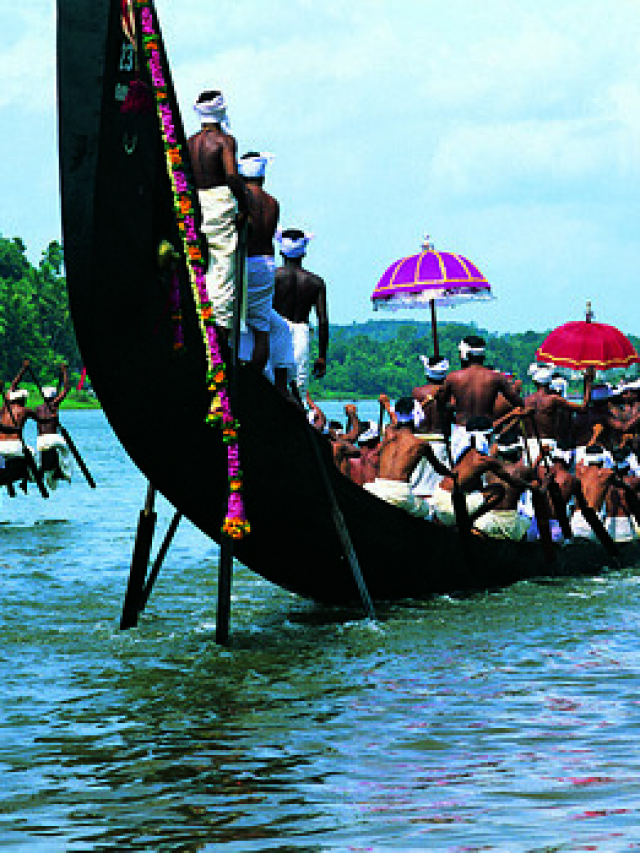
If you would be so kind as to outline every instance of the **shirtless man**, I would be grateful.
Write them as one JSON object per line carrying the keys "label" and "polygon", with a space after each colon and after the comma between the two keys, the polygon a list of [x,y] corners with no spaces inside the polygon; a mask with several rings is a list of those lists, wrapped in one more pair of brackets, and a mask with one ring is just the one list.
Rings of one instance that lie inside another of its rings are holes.
{"label": "shirtless man", "polygon": [[[604,468],[606,458],[605,449],[600,445],[594,444],[586,448],[584,460],[576,464],[576,472],[586,504],[600,517],[602,513],[605,496],[616,475],[614,468]],[[581,510],[577,509],[571,519],[571,527],[574,537],[594,538],[593,530],[586,520]]]}
{"label": "shirtless man", "polygon": [[[570,470],[572,466],[574,453],[570,447],[557,443],[550,452],[550,466],[548,470],[542,465],[538,465],[538,479],[542,482],[548,482],[552,477],[556,484],[564,507],[570,507],[580,496],[580,482]],[[561,523],[556,507],[547,492],[546,499],[550,522],[550,530],[553,542],[559,542],[564,541]],[[532,522],[527,538],[531,541],[539,538],[539,532],[536,519],[532,517]],[[533,509],[530,514],[533,516]]]}
{"label": "shirtless man", "polygon": [[363,485],[365,489],[385,501],[399,507],[416,516],[428,518],[430,514],[429,504],[413,495],[410,484],[411,474],[424,456],[443,474],[447,473],[435,455],[429,444],[414,434],[414,399],[405,396],[396,402],[394,412],[394,422],[386,428],[380,450],[380,460],[379,473],[374,482],[368,482]]}
{"label": "shirtless man", "polygon": [[627,542],[636,540],[639,536],[637,520],[633,510],[638,508],[638,492],[640,488],[640,478],[630,473],[629,454],[625,449],[616,449],[613,453],[614,470],[617,476],[612,482],[606,494],[605,501],[605,528],[615,542]]}
{"label": "shirtless man", "polygon": [[431,502],[436,519],[448,525],[456,523],[453,500],[455,481],[465,497],[467,508],[476,527],[479,527],[478,510],[491,510],[502,500],[501,495],[489,494],[489,501],[485,500],[483,477],[491,473],[503,483],[513,488],[512,497],[517,493],[518,497],[525,490],[531,488],[530,478],[525,479],[518,473],[514,473],[499,459],[489,454],[489,441],[492,431],[492,422],[488,416],[479,416],[467,419],[466,430],[458,432],[452,443],[453,477],[445,476],[436,489]]}
{"label": "shirtless man", "polygon": [[37,450],[40,454],[40,472],[46,475],[46,483],[51,488],[55,488],[60,480],[70,480],[69,450],[62,436],[58,434],[59,418],[59,407],[70,391],[70,385],[67,364],[62,364],[60,368],[63,382],[62,390],[58,393],[55,387],[44,387],[42,391],[44,398],[44,402],[35,408],[35,418],[37,422]]}
{"label": "shirtless man", "polygon": [[206,281],[207,291],[212,308],[217,331],[223,344],[227,345],[233,322],[233,314],[238,284],[235,279],[235,256],[237,245],[237,213],[246,209],[245,192],[237,170],[237,147],[235,138],[228,133],[227,109],[225,99],[220,91],[210,90],[201,93],[194,107],[201,119],[201,130],[187,139],[193,173],[202,213],[202,231],[207,240],[209,259]]}
{"label": "shirtless man", "polygon": [[243,155],[239,163],[239,170],[248,191],[249,231],[247,250],[247,309],[246,324],[253,334],[254,342],[251,364],[260,372],[265,369],[270,353],[269,335],[275,283],[274,237],[279,217],[279,205],[276,199],[264,190],[266,167],[271,160],[270,156],[251,151]]}
{"label": "shirtless man", "polygon": [[[449,368],[449,363],[446,358],[442,358],[420,356],[428,383],[413,389],[412,396],[420,405],[423,416],[416,433],[425,441],[430,443],[435,454],[444,466],[449,464],[446,438],[450,431],[451,409],[436,398],[436,394],[444,382]],[[423,457],[412,477],[412,487],[415,495],[425,499],[430,498],[441,478],[427,459]]]}
{"label": "shirtless man", "polygon": [[532,373],[532,378],[537,390],[525,397],[525,406],[531,410],[540,441],[539,445],[531,420],[527,418],[525,425],[529,452],[534,462],[542,455],[543,451],[552,449],[555,445],[558,438],[558,429],[560,417],[586,411],[587,399],[580,403],[573,403],[567,400],[561,395],[550,390],[550,385],[553,379],[553,370],[541,366]]}
{"label": "shirtless man", "polygon": [[22,437],[22,431],[27,420],[36,418],[35,410],[25,407],[29,392],[25,389],[18,390],[18,386],[29,365],[29,361],[25,360],[19,372],[11,383],[9,391],[6,395],[1,385],[3,404],[0,410],[0,483],[7,486],[10,496],[14,496],[13,483],[20,480],[22,491],[27,491],[28,466],[25,457],[25,447]]}
{"label": "shirtless man", "polygon": [[524,402],[520,395],[515,391],[511,382],[504,374],[496,372],[484,366],[485,342],[482,338],[472,335],[465,338],[459,345],[459,349],[462,365],[461,369],[449,374],[435,395],[437,401],[441,404],[453,401],[455,408],[455,421],[458,426],[464,426],[471,417],[492,417],[497,396],[501,393],[514,408],[523,408]]}
{"label": "shirtless man", "polygon": [[313,308],[318,322],[318,332],[319,354],[313,366],[313,377],[322,378],[326,373],[326,364],[329,330],[327,307],[326,288],[324,280],[315,274],[303,268],[302,263],[310,237],[299,229],[287,229],[278,235],[281,253],[285,264],[276,271],[274,303],[275,310],[288,321],[292,333],[297,371],[296,384],[301,394],[305,388],[308,377],[309,341],[309,317]]}
{"label": "shirtless man", "polygon": [[[585,447],[596,442],[609,452],[618,444],[623,434],[636,432],[640,424],[640,414],[634,416],[627,421],[615,416],[610,408],[611,390],[607,385],[594,385],[590,391],[590,402],[584,411],[577,417],[574,427],[574,437],[577,450],[577,462],[583,458]],[[606,460],[609,466],[611,461]]]}

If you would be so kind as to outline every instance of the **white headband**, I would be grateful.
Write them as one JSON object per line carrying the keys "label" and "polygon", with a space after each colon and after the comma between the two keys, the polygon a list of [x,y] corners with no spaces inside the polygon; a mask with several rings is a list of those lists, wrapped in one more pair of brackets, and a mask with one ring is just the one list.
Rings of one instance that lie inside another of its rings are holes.
{"label": "white headband", "polygon": [[584,461],[589,465],[601,463],[604,464],[606,461],[606,456],[604,452],[598,453],[590,453],[588,447],[584,457]]}
{"label": "white headband", "polygon": [[426,377],[435,380],[441,380],[445,378],[449,369],[449,362],[446,358],[442,358],[439,362],[433,365],[429,363],[429,359],[423,355],[419,355],[420,359],[422,362]]}
{"label": "white headband", "polygon": [[514,443],[510,444],[506,444],[496,441],[496,445],[499,451],[503,453],[511,452],[517,450],[521,450],[525,447],[522,439],[520,436]]}
{"label": "white headband", "polygon": [[485,347],[473,347],[464,341],[461,341],[458,347],[459,353],[462,360],[467,360],[469,356],[483,356],[485,353]]}
{"label": "white headband", "polygon": [[51,397],[55,397],[57,394],[57,389],[52,386],[47,386],[42,389],[42,394],[45,399]]}
{"label": "white headband", "polygon": [[241,158],[238,162],[238,172],[243,178],[253,179],[264,178],[266,171],[266,167],[273,162],[274,156],[269,153],[262,153],[257,156],[246,157]]}
{"label": "white headband", "polygon": [[223,95],[221,94],[210,100],[197,102],[194,105],[194,110],[199,114],[202,124],[208,124],[215,123],[220,125],[224,131],[228,131],[230,126],[227,114],[227,105]]}
{"label": "white headband", "polygon": [[565,451],[557,447],[552,449],[550,455],[552,460],[557,459],[564,462],[569,466],[572,464],[573,458],[573,451],[569,450]]}
{"label": "white headband", "polygon": [[568,383],[564,378],[556,377],[551,381],[549,385],[549,389],[558,393],[564,397],[565,395]]}
{"label": "white headband", "polygon": [[548,368],[544,367],[538,367],[532,374],[532,380],[537,384],[544,386],[548,386],[552,380],[553,374],[552,370]]}
{"label": "white headband", "polygon": [[369,421],[369,428],[358,437],[358,441],[362,443],[375,439],[379,439],[379,432],[377,424],[373,421]]}
{"label": "white headband", "polygon": [[28,391],[25,389],[17,389],[19,390],[9,391],[7,395],[10,401],[17,401],[23,399],[27,399],[28,395]]}
{"label": "white headband", "polygon": [[310,233],[305,232],[303,236],[299,238],[284,237],[281,230],[277,230],[276,239],[280,245],[280,251],[283,256],[290,258],[297,258],[302,257],[306,253],[307,245],[314,235]]}

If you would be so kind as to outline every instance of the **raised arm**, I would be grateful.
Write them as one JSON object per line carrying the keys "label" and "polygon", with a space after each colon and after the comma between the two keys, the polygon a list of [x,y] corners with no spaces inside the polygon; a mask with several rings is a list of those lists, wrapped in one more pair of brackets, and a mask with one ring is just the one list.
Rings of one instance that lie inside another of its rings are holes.
{"label": "raised arm", "polygon": [[358,418],[356,406],[352,404],[347,404],[345,407],[345,414],[347,418],[347,430],[343,438],[349,442],[355,442],[362,431],[362,425],[360,419]]}
{"label": "raised arm", "polygon": [[387,413],[393,425],[397,424],[397,417],[394,410],[392,409],[388,395],[385,394],[381,394],[378,399],[381,406]]}
{"label": "raised arm", "polygon": [[325,415],[319,407],[312,400],[308,391],[307,390],[306,401],[313,413],[314,417],[312,424],[315,428],[322,432],[323,432],[326,426],[327,420]]}
{"label": "raised arm", "polygon": [[56,396],[52,402],[53,407],[58,407],[67,396],[70,390],[70,384],[67,364],[63,362],[60,369],[63,382],[63,387],[60,393]]}
{"label": "raised arm", "polygon": [[10,387],[10,391],[15,391],[19,384],[26,371],[29,367],[30,363],[29,359],[25,359],[20,370],[14,379],[11,383]]}

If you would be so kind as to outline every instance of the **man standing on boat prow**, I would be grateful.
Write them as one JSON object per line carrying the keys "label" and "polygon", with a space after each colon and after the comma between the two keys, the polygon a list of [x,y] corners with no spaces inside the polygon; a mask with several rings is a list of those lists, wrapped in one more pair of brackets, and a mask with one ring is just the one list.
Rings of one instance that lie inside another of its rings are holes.
{"label": "man standing on boat prow", "polygon": [[287,320],[292,333],[297,375],[295,382],[299,392],[303,395],[308,379],[309,345],[309,315],[314,308],[318,323],[319,356],[314,362],[313,371],[314,378],[322,378],[326,373],[326,363],[329,334],[329,325],[325,282],[321,277],[305,269],[302,264],[311,235],[298,229],[292,228],[279,233],[277,237],[284,263],[276,272],[274,303],[275,310]]}
{"label": "man standing on boat prow", "polygon": [[254,344],[251,363],[259,372],[263,371],[269,358],[270,346],[269,337],[275,280],[274,239],[279,217],[279,205],[276,199],[264,190],[266,167],[272,160],[271,155],[248,151],[239,162],[239,172],[246,186],[250,221],[247,250],[247,306],[246,323],[254,335]]}
{"label": "man standing on boat prow", "polygon": [[25,447],[22,437],[22,431],[27,420],[35,418],[35,410],[26,407],[28,393],[27,389],[18,389],[19,384],[29,365],[29,360],[24,360],[22,367],[10,385],[8,393],[2,390],[3,404],[0,410],[0,482],[8,488],[10,496],[14,496],[13,483],[20,480],[23,491],[27,491],[28,468],[25,458]]}
{"label": "man standing on boat prow", "polygon": [[198,193],[202,216],[201,229],[207,240],[209,259],[206,281],[207,292],[211,302],[216,328],[224,344],[227,344],[233,323],[233,314],[238,284],[235,279],[235,255],[238,241],[236,219],[239,210],[244,212],[246,205],[243,186],[238,174],[236,158],[237,147],[235,138],[228,133],[227,105],[221,91],[210,90],[202,93],[193,107],[201,119],[201,130],[188,139],[188,144],[195,183]]}
{"label": "man standing on boat prow", "polygon": [[486,343],[482,337],[471,335],[464,338],[458,346],[462,365],[461,369],[449,374],[434,396],[440,405],[453,402],[455,409],[455,424],[464,427],[471,417],[485,417],[492,418],[495,402],[500,393],[514,408],[524,408],[524,401],[505,374],[496,372],[484,366]]}

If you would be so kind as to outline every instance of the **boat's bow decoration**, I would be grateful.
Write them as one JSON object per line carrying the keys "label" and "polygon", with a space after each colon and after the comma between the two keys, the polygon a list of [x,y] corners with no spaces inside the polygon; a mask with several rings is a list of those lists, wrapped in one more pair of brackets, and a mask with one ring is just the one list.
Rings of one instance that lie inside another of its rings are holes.
{"label": "boat's bow decoration", "polygon": [[[238,443],[239,424],[232,414],[226,371],[216,331],[211,303],[206,288],[206,253],[198,227],[198,206],[197,195],[191,179],[185,147],[177,130],[181,125],[177,106],[168,85],[169,71],[154,9],[148,0],[126,0],[126,7],[130,8],[132,2],[135,9],[134,30],[138,35],[160,129],[173,196],[173,205],[182,243],[182,250],[205,347],[208,389],[212,396],[206,419],[210,425],[221,426],[224,441],[227,446],[229,497],[223,531],[236,540],[250,531],[242,496],[242,476]],[[174,322],[174,348],[181,349],[183,345],[177,276],[174,272],[171,299],[172,318]],[[130,23],[130,15],[124,13],[123,22]],[[145,85],[142,81],[135,81],[138,90]]]}

